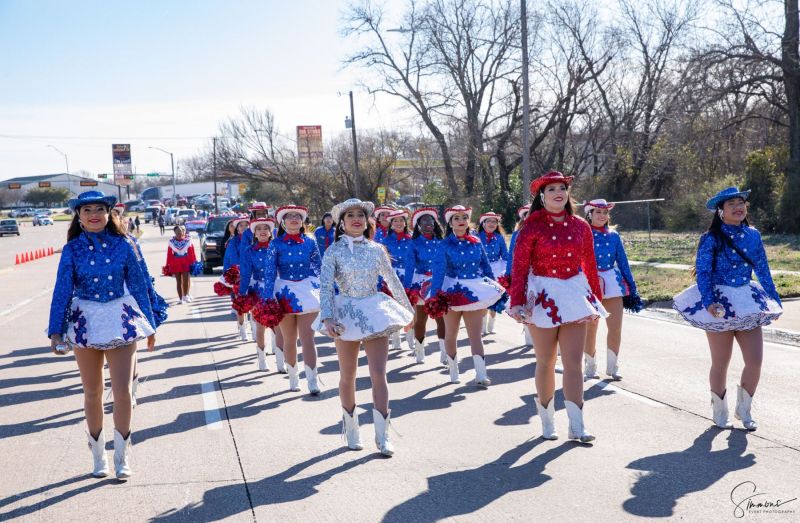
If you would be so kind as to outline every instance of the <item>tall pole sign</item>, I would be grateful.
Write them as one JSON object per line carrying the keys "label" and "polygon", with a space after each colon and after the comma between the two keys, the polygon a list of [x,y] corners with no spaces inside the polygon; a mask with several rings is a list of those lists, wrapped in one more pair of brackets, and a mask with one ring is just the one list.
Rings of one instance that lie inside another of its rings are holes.
{"label": "tall pole sign", "polygon": [[122,186],[128,186],[132,183],[133,177],[130,144],[112,144],[112,149],[113,171],[116,184]]}

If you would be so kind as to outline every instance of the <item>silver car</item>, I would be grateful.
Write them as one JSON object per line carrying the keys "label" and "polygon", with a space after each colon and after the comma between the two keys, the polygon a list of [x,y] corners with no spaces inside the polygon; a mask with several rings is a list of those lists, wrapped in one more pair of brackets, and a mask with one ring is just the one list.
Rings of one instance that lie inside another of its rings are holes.
{"label": "silver car", "polygon": [[9,235],[20,235],[19,228],[17,220],[13,219],[2,219],[0,222],[0,236]]}

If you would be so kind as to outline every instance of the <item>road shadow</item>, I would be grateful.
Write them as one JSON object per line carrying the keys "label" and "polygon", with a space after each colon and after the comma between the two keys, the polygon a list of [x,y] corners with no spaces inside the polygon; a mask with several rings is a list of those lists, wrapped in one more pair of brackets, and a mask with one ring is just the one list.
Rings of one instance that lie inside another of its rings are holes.
{"label": "road shadow", "polygon": [[623,502],[623,508],[630,514],[642,517],[673,517],[678,500],[691,493],[705,490],[731,472],[747,468],[755,465],[755,454],[744,454],[747,448],[747,437],[745,432],[738,430],[730,430],[727,436],[728,445],[725,449],[712,451],[712,441],[724,431],[712,426],[695,439],[692,445],[686,450],[655,455],[635,460],[628,464],[626,468],[642,471],[631,489],[632,497]]}
{"label": "road shadow", "polygon": [[299,479],[292,479],[307,468],[350,451],[343,447],[294,465],[282,472],[255,482],[249,482],[247,488],[253,507],[244,503],[235,504],[230,501],[244,497],[242,493],[243,485],[238,483],[213,488],[204,493],[202,502],[186,506],[179,510],[172,510],[154,517],[150,521],[157,522],[214,521],[230,518],[258,507],[304,500],[308,500],[318,493],[318,486],[337,475],[381,457],[376,453],[365,455],[332,468],[321,473]]}
{"label": "road shadow", "polygon": [[539,445],[546,443],[541,439],[527,441],[509,450],[493,461],[475,468],[450,472],[427,478],[428,490],[390,509],[383,517],[383,522],[436,521],[471,514],[507,494],[514,491],[535,489],[551,479],[544,471],[547,465],[570,450],[585,448],[570,442],[558,444],[523,464],[516,464],[522,457]]}
{"label": "road shadow", "polygon": [[[119,483],[116,479],[109,478],[101,479],[94,478],[89,474],[84,474],[65,479],[45,486],[18,493],[0,500],[0,508],[4,507],[24,499],[44,495],[27,505],[16,508],[8,512],[0,512],[0,521],[8,521],[29,516],[51,506],[71,498],[88,493],[94,490]],[[79,486],[55,495],[48,494],[53,490],[63,487],[77,484],[84,483]]]}

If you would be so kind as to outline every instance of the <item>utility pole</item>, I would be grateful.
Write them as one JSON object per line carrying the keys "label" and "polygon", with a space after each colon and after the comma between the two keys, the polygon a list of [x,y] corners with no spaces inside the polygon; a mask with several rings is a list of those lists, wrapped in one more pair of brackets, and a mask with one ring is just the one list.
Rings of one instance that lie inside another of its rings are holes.
{"label": "utility pole", "polygon": [[356,126],[354,112],[353,92],[349,90],[350,112],[350,119],[352,135],[354,162],[354,179],[355,197],[359,198],[361,193],[360,188],[360,181],[359,164],[357,142]]}
{"label": "utility pole", "polygon": [[529,76],[528,71],[529,67],[528,48],[527,13],[527,0],[521,0],[520,5],[522,52],[522,72],[523,94],[523,120],[522,125],[523,131],[522,181],[523,203],[529,203],[531,196],[529,190],[531,181],[530,160],[530,123]]}
{"label": "utility pole", "polygon": [[213,180],[214,198],[215,214],[219,214],[218,202],[217,193],[217,163],[216,150],[217,138],[213,136],[213,174],[212,172]]}

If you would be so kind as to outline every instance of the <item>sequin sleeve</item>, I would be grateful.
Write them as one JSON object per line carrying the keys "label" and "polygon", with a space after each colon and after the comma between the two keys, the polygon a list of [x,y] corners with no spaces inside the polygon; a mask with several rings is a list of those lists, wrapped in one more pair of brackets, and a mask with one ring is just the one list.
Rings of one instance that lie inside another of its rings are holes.
{"label": "sequin sleeve", "polygon": [[232,237],[228,242],[227,247],[226,245],[223,261],[223,273],[229,269],[230,267],[239,263],[238,259],[239,257],[238,242]]}
{"label": "sequin sleeve", "polygon": [[752,230],[756,237],[757,242],[755,259],[753,261],[755,264],[754,271],[760,283],[768,295],[781,304],[780,298],[773,281],[768,263],[764,246],[760,233],[754,229]]}
{"label": "sequin sleeve", "polygon": [[714,303],[713,292],[712,267],[716,241],[710,233],[706,233],[701,236],[698,246],[695,263],[696,280],[699,292],[702,298],[703,308],[707,308]]}
{"label": "sequin sleeve", "polygon": [[196,263],[197,261],[196,255],[195,252],[194,247],[190,239],[190,242],[188,250],[188,256],[191,261],[191,263]]}
{"label": "sequin sleeve", "polygon": [[488,256],[486,250],[482,244],[480,246],[481,258],[480,263],[481,269],[483,276],[491,279],[495,279],[495,276],[488,260]]}
{"label": "sequin sleeve", "polygon": [[68,313],[67,309],[73,296],[75,285],[75,268],[71,247],[67,244],[62,251],[58,267],[56,280],[51,303],[48,330],[48,337],[57,334],[64,335],[64,321]]}
{"label": "sequin sleeve", "polygon": [[125,261],[125,283],[131,296],[135,299],[140,309],[150,324],[154,329],[157,327],[148,293],[148,283],[141,269],[134,247],[128,244],[127,253],[127,257]]}
{"label": "sequin sleeve", "polygon": [[582,234],[582,252],[581,267],[587,279],[593,294],[601,301],[603,297],[600,285],[596,259],[594,252],[594,241],[590,226],[585,222],[581,222]]}
{"label": "sequin sleeve", "polygon": [[408,289],[412,287],[416,266],[416,252],[417,250],[416,241],[412,240],[410,246],[406,251],[404,263],[405,271],[403,284],[404,288]]}
{"label": "sequin sleeve", "polygon": [[272,240],[267,250],[267,258],[264,267],[264,296],[274,296],[274,287],[277,276],[278,260],[278,240]]}
{"label": "sequin sleeve", "polygon": [[632,294],[636,294],[637,290],[624,247],[623,242],[620,235],[616,231],[613,235],[616,242],[615,258],[617,266],[621,272],[622,276],[628,284]]}
{"label": "sequin sleeve", "polygon": [[315,276],[319,276],[322,262],[319,247],[317,241],[314,239],[310,239],[313,245],[310,256],[310,268],[312,272]]}
{"label": "sequin sleeve", "polygon": [[320,322],[329,319],[334,319],[334,296],[335,272],[337,252],[335,243],[327,247],[325,256],[323,258],[320,273]]}
{"label": "sequin sleeve", "polygon": [[515,247],[518,234],[518,231],[514,231],[512,234],[509,245],[507,258],[506,269],[506,274],[510,276],[512,272],[513,259],[513,255]]}
{"label": "sequin sleeve", "polygon": [[413,314],[414,310],[395,271],[392,267],[388,253],[385,248],[381,250],[383,251],[380,255],[378,260],[379,266],[379,272],[386,282],[395,300]]}
{"label": "sequin sleeve", "polygon": [[526,299],[528,276],[530,271],[533,254],[535,238],[535,234],[531,222],[526,222],[521,229],[517,231],[515,247],[513,253],[513,258],[511,276],[511,287],[509,293],[511,297],[511,306],[524,305]]}
{"label": "sequin sleeve", "polygon": [[168,319],[168,315],[167,311],[168,305],[162,296],[158,294],[155,288],[155,283],[153,278],[150,274],[140,245],[133,235],[128,238],[134,245],[141,269],[147,283],[147,291],[151,306],[156,327],[160,326]]}
{"label": "sequin sleeve", "polygon": [[449,241],[446,237],[444,241],[439,242],[431,267],[432,272],[431,285],[429,292],[429,296],[435,296],[436,293],[441,290],[444,280],[447,263],[447,246],[449,245]]}
{"label": "sequin sleeve", "polygon": [[500,259],[508,261],[509,259],[509,251],[506,244],[505,238],[502,234],[498,233],[497,236],[499,242],[500,248]]}
{"label": "sequin sleeve", "polygon": [[253,272],[253,267],[252,258],[247,251],[239,253],[239,295],[243,296],[248,293]]}

